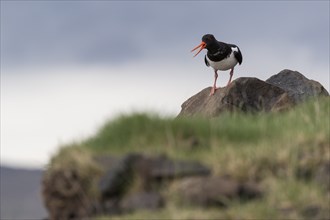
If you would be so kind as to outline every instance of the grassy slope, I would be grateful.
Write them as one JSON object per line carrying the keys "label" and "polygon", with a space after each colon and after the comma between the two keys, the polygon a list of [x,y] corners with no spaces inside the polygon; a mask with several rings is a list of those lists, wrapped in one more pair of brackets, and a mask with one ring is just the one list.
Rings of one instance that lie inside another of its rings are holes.
{"label": "grassy slope", "polygon": [[[118,217],[124,219],[148,218],[195,219],[221,218],[230,219],[281,219],[286,218],[301,219],[305,208],[312,205],[326,209],[329,202],[329,197],[324,189],[315,182],[298,177],[299,170],[308,171],[311,180],[320,165],[330,160],[330,130],[329,125],[330,115],[330,101],[328,97],[317,101],[309,102],[289,111],[280,113],[263,113],[251,115],[237,113],[231,114],[225,114],[218,118],[214,118],[210,120],[201,118],[163,118],[150,114],[136,114],[119,117],[105,124],[95,136],[81,142],[78,146],[87,149],[96,154],[102,153],[121,154],[133,151],[151,154],[160,153],[165,153],[174,158],[198,160],[212,167],[215,174],[229,174],[239,180],[258,180],[267,194],[261,199],[242,204],[235,202],[227,209],[203,209],[191,207],[178,208],[176,199],[170,200],[165,209],[158,212],[140,212]],[[168,189],[168,196],[172,198],[171,189]],[[328,215],[328,212],[320,215]]]}

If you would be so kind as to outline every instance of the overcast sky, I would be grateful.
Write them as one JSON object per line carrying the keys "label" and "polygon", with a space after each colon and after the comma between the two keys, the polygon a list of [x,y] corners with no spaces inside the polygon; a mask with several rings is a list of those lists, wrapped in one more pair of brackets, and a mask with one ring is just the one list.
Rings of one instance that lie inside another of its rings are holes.
{"label": "overcast sky", "polygon": [[[206,87],[212,85],[213,75],[212,69],[206,67],[203,60],[205,52],[193,59],[190,50],[200,43],[202,36],[207,33],[213,33],[218,40],[239,45],[243,55],[243,64],[235,68],[234,79],[243,76],[257,77],[264,80],[284,69],[297,70],[307,77],[319,81],[329,92],[329,1],[220,1],[180,2],[86,1],[1,1],[1,163],[18,164],[26,166],[43,166],[60,145],[89,136],[108,119],[124,112],[139,111],[154,111],[164,114],[176,115],[180,110],[180,106],[186,99]],[[224,86],[229,78],[229,72],[221,72],[218,81],[219,86]]]}

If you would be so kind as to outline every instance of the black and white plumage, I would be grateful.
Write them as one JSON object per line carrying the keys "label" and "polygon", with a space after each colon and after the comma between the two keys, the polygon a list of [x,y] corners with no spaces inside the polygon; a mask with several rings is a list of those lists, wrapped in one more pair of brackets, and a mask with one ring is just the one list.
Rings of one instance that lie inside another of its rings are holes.
{"label": "black and white plumage", "polygon": [[199,48],[199,51],[194,55],[197,56],[202,49],[206,48],[208,51],[204,59],[206,65],[211,66],[214,70],[215,76],[214,84],[211,91],[210,95],[214,94],[216,90],[216,82],[218,77],[217,70],[225,71],[230,69],[230,78],[228,82],[227,86],[231,83],[232,75],[233,77],[234,68],[237,64],[241,64],[243,59],[240,49],[236,45],[232,44],[228,44],[223,42],[217,41],[214,36],[210,34],[207,34],[202,37],[202,42],[199,46],[195,47],[192,51],[193,51]]}

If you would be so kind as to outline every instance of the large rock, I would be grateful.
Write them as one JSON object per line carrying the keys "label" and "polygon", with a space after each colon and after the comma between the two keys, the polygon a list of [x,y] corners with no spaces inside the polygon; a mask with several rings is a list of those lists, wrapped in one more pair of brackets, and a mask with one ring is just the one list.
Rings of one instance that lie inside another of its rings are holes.
{"label": "large rock", "polygon": [[182,109],[178,116],[193,116],[197,115],[209,117],[214,117],[225,111],[242,111],[246,112],[271,111],[278,111],[286,109],[307,98],[324,95],[329,95],[322,85],[315,81],[309,80],[299,73],[299,72],[287,70],[283,70],[278,74],[271,77],[266,82],[256,78],[246,77],[242,77],[235,80],[228,86],[223,88],[219,88],[213,96],[209,95],[211,87],[205,89],[190,98],[181,105]]}
{"label": "large rock", "polygon": [[291,100],[285,90],[255,78],[238,78],[231,83],[228,87],[219,88],[214,95],[210,96],[211,86],[205,89],[190,98],[181,105],[182,109],[179,116],[193,116],[198,115],[210,117],[218,116],[221,112],[228,111],[234,111],[241,110],[245,112],[270,111],[285,109],[293,105],[293,100]]}
{"label": "large rock", "polygon": [[293,99],[295,103],[297,103],[305,100],[311,97],[324,96],[329,96],[329,94],[326,90],[319,82],[312,80],[308,79],[303,75],[299,72],[286,69],[284,70],[283,70],[279,73],[273,76],[265,81],[269,83],[277,86],[283,89],[288,93],[289,97]]}

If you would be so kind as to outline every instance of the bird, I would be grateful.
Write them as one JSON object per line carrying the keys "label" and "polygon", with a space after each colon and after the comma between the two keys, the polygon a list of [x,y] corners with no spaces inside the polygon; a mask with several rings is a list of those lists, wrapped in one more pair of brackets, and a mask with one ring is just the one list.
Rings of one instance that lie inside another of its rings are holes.
{"label": "bird", "polygon": [[193,56],[196,57],[203,49],[207,48],[207,53],[204,59],[206,66],[211,66],[214,70],[214,83],[209,96],[215,95],[214,94],[218,88],[216,87],[216,83],[218,76],[217,70],[225,71],[230,69],[230,77],[227,86],[231,83],[232,77],[234,72],[234,68],[238,63],[240,66],[243,60],[242,54],[238,46],[231,44],[218,41],[216,39],[212,34],[205,34],[202,38],[202,42],[197,46],[190,51],[192,52],[199,49],[197,53]]}

